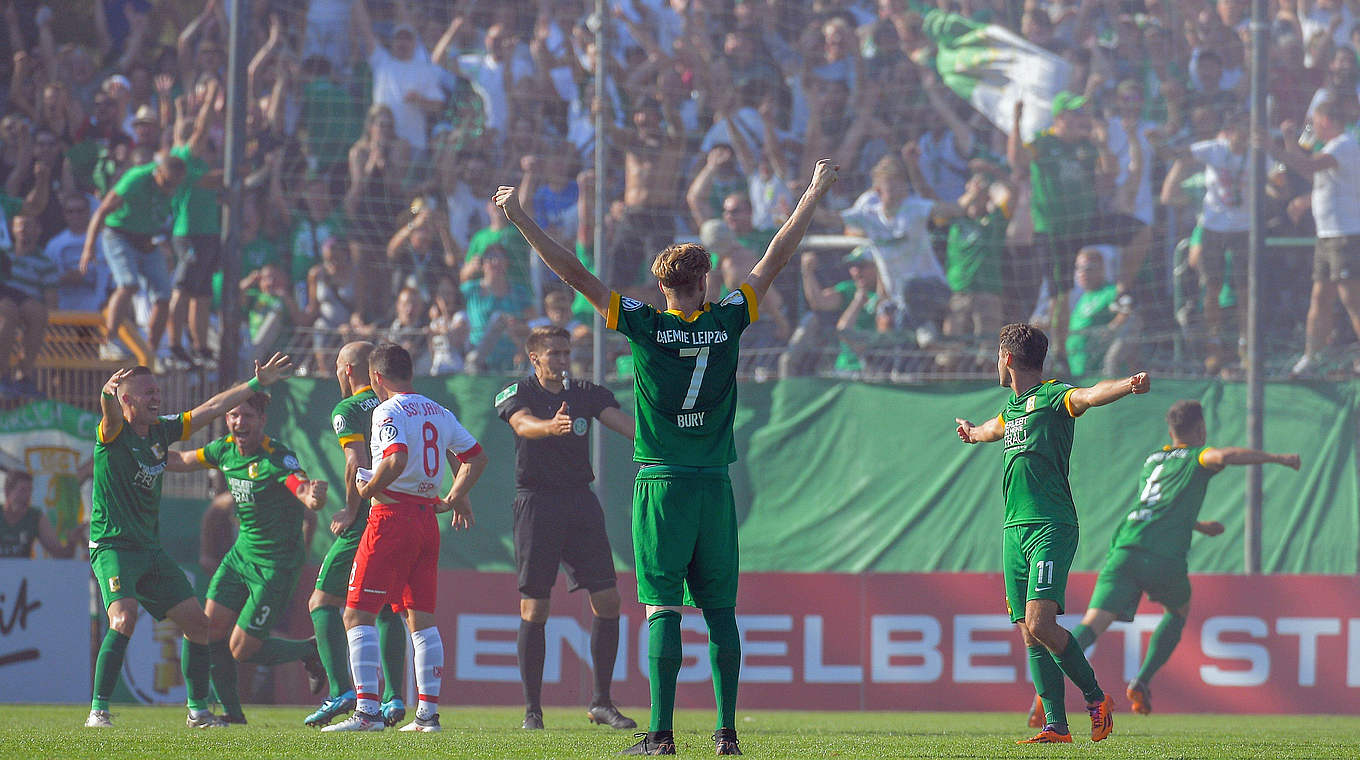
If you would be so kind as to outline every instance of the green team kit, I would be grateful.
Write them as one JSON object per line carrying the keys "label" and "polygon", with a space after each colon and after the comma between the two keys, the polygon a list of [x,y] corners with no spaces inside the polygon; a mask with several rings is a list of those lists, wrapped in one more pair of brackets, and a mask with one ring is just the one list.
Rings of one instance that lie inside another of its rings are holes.
{"label": "green team kit", "polygon": [[[316,588],[328,594],[342,598],[346,596],[351,566],[367,522],[369,506],[366,501],[361,507],[353,523],[334,540],[323,561],[316,583]],[[337,403],[332,412],[332,426],[339,445],[343,447],[352,442],[365,443],[370,430],[372,410],[381,402],[371,388],[364,386],[348,397]]]}
{"label": "green team kit", "polygon": [[171,608],[194,595],[185,574],[163,548],[159,536],[159,510],[162,485],[170,444],[189,439],[191,414],[161,415],[149,428],[146,436],[138,436],[126,422],[108,440],[97,434],[94,456],[90,542],[90,560],[106,607],[123,598],[134,598],[157,620],[163,619]]}
{"label": "green team kit", "polygon": [[233,436],[229,435],[209,443],[195,452],[199,462],[207,467],[220,470],[226,479],[235,504],[240,526],[238,537],[212,577],[206,597],[238,612],[238,626],[257,638],[264,638],[286,609],[306,556],[302,541],[303,506],[288,485],[290,478],[307,479],[293,452],[266,437],[255,452],[246,455],[240,452]]}
{"label": "green team kit", "polygon": [[1069,459],[1074,437],[1075,419],[1068,398],[1074,387],[1051,379],[1011,398],[999,416],[1004,425],[1003,484],[1005,515],[1003,526],[1003,564],[1008,612],[1012,621],[1024,620],[1027,600],[1048,599],[1056,601],[1060,615],[1063,611],[1067,576],[1078,543],[1078,521],[1068,479]]}
{"label": "green team kit", "polygon": [[737,395],[736,375],[740,334],[759,317],[755,294],[748,284],[718,302],[690,315],[660,311],[640,301],[611,293],[606,323],[629,339],[635,369],[636,427],[634,460],[642,465],[635,482],[632,531],[634,542],[639,602],[660,606],[690,605],[705,608],[730,608],[736,604],[738,553],[736,515],[727,466],[736,460],[733,432]]}
{"label": "green team kit", "polygon": [[1174,610],[1188,604],[1191,594],[1187,563],[1192,535],[1211,478],[1222,470],[1205,465],[1203,454],[1212,447],[1166,446],[1151,454],[1145,461],[1137,504],[1117,530],[1111,542],[1111,550],[1100,573],[1089,607],[1113,612],[1120,621],[1132,621],[1142,594],[1146,592],[1151,600]]}

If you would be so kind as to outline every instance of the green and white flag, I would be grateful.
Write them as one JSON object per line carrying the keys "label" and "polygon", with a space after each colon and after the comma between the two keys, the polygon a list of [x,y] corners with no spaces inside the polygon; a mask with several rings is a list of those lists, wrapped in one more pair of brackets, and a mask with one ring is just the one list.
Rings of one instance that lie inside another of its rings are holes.
{"label": "green and white flag", "polygon": [[1024,100],[1022,132],[1026,140],[1052,123],[1051,104],[1054,96],[1066,88],[1070,75],[1070,65],[1062,58],[1028,41],[1000,25],[978,23],[961,16],[936,9],[926,13],[923,26],[925,32],[937,44],[936,69],[943,82],[1006,134],[1010,132],[1016,100]]}
{"label": "green and white flag", "polygon": [[71,528],[89,520],[93,447],[99,415],[69,405],[47,400],[31,403],[0,415],[0,471],[20,469],[28,471],[33,476],[33,492],[31,505],[45,512],[59,537],[64,538]]}

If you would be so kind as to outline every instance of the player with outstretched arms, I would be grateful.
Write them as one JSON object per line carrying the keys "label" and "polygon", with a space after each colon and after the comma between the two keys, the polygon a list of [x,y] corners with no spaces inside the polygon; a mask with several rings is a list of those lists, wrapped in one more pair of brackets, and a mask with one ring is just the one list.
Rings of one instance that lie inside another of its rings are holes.
{"label": "player with outstretched arms", "polygon": [[[1174,402],[1166,414],[1171,444],[1160,447],[1146,458],[1135,505],[1115,531],[1107,560],[1099,575],[1085,615],[1071,633],[1081,648],[1089,647],[1115,620],[1132,621],[1143,593],[1164,607],[1164,616],[1152,634],[1144,663],[1125,691],[1133,711],[1144,715],[1151,713],[1150,680],[1176,648],[1188,615],[1191,590],[1187,562],[1193,532],[1215,537],[1225,531],[1222,523],[1197,520],[1211,478],[1229,465],[1277,464],[1297,470],[1302,466],[1299,454],[1275,454],[1246,448],[1206,446],[1207,430],[1202,405],[1193,399]],[[1038,700],[1031,714],[1031,726],[1040,725],[1042,707]]]}
{"label": "player with outstretched arms", "polygon": [[137,619],[137,606],[143,606],[157,621],[169,617],[183,632],[181,667],[187,692],[188,726],[198,728],[219,727],[227,725],[207,708],[210,691],[209,622],[183,571],[164,549],[159,538],[159,513],[161,489],[172,443],[187,440],[195,432],[269,385],[292,374],[291,358],[277,353],[263,365],[256,362],[254,378],[218,394],[189,412],[160,415],[160,386],[149,369],[142,366],[117,371],[104,385],[100,397],[101,417],[96,430],[89,547],[92,570],[98,582],[110,625],[97,655],[92,702],[85,727],[112,727],[109,705]]}
{"label": "player with outstretched arms", "polygon": [[297,640],[268,636],[286,611],[307,554],[303,541],[304,509],[316,511],[324,507],[328,484],[308,478],[294,452],[264,433],[269,395],[257,392],[225,414],[228,434],[195,450],[171,451],[167,468],[174,473],[216,468],[225,477],[233,499],[240,528],[236,539],[213,575],[206,594],[209,629],[212,685],[229,723],[246,724],[237,683],[237,661],[270,666],[301,660],[307,671],[314,693],[324,686],[325,675],[313,639]]}
{"label": "player with outstretched arms", "polygon": [[[452,510],[454,529],[471,528],[473,519],[468,493],[487,466],[488,456],[452,412],[412,389],[413,365],[409,353],[399,345],[387,343],[377,346],[369,356],[370,385],[382,403],[373,410],[369,452],[375,467],[358,471],[358,496],[371,503],[369,517],[353,563],[344,616],[357,703],[354,713],[341,723],[325,727],[322,731],[380,731],[385,728],[379,709],[376,681],[379,665],[378,634],[374,624],[380,610],[389,603],[405,614],[413,645],[419,702],[414,720],[402,727],[402,731],[436,732],[441,730],[437,708],[443,668],[443,643],[434,619],[440,537],[436,514]],[[441,498],[438,494],[444,479],[446,460],[454,475],[451,490]]]}
{"label": "player with outstretched arms", "polygon": [[1147,372],[1126,378],[1102,381],[1090,387],[1074,387],[1061,381],[1041,379],[1049,341],[1043,332],[1029,324],[1009,324],[1001,329],[998,356],[999,383],[1013,392],[999,415],[978,426],[958,418],[957,434],[964,443],[1003,441],[1003,490],[1005,505],[1002,560],[1008,613],[1023,635],[1034,685],[1046,712],[1046,723],[1037,735],[1019,743],[1071,743],[1064,703],[1064,675],[1082,691],[1091,721],[1091,741],[1101,741],[1111,733],[1113,700],[1101,689],[1078,641],[1055,620],[1064,610],[1067,575],[1078,544],[1078,520],[1069,482],[1069,464],[1076,419],[1091,408],[1110,404],[1128,395],[1146,393],[1151,386]]}
{"label": "player with outstretched arms", "polygon": [[741,652],[735,613],[739,566],[736,512],[726,466],[736,460],[733,432],[737,393],[736,374],[741,333],[758,318],[758,306],[772,282],[798,248],[819,201],[837,177],[837,167],[825,159],[818,162],[808,189],[739,289],[715,304],[703,301],[711,254],[701,246],[687,243],[670,246],[657,255],[651,267],[667,305],[665,312],[612,291],[581,264],[574,254],[547,235],[518,204],[515,187],[499,187],[494,199],[551,270],[588,299],[610,328],[629,338],[635,367],[635,460],[642,465],[635,482],[632,529],[639,601],[647,606],[649,669],[652,706],[648,732],[623,754],[644,755],[674,754],[673,719],[676,680],[682,662],[680,612],[683,604],[701,608],[709,630],[711,663],[718,714],[714,738],[717,754],[741,754],[734,725]]}
{"label": "player with outstretched arms", "polygon": [[[336,377],[343,397],[332,410],[332,429],[345,457],[345,508],[334,515],[329,528],[336,538],[323,560],[309,604],[319,654],[330,684],[329,696],[319,708],[303,719],[306,726],[328,725],[335,717],[353,711],[357,701],[350,675],[343,611],[353,561],[368,521],[369,504],[359,496],[357,474],[360,468],[371,468],[368,440],[373,412],[380,402],[369,383],[369,357],[374,347],[371,342],[357,341],[345,344],[336,357]],[[386,726],[393,726],[406,716],[403,694],[407,633],[404,619],[388,605],[383,607],[376,620],[381,654],[383,686],[380,714]]]}

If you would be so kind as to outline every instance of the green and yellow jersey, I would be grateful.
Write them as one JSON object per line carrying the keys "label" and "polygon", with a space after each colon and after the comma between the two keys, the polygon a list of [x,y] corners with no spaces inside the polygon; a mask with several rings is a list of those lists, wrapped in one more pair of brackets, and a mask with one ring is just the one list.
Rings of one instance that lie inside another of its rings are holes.
{"label": "green and yellow jersey", "polygon": [[[332,426],[339,446],[344,447],[351,442],[359,442],[362,451],[368,452],[367,437],[371,429],[371,419],[373,410],[381,403],[370,386],[365,385],[335,405],[332,412]],[[361,536],[365,527],[369,509],[368,503],[364,501],[354,522],[341,536]]]}
{"label": "green and yellow jersey", "polygon": [[1204,461],[1204,455],[1211,447],[1165,446],[1147,457],[1141,478],[1138,503],[1116,530],[1111,548],[1134,548],[1159,556],[1182,561],[1186,559],[1190,548],[1192,533],[1205,498],[1210,479],[1223,468],[1210,468]]}
{"label": "green and yellow jersey", "polygon": [[1004,526],[1038,523],[1078,525],[1078,521],[1068,478],[1070,454],[1073,442],[1076,416],[1069,402],[1069,396],[1076,389],[1071,385],[1054,380],[1049,380],[1010,398],[998,418],[1004,423],[1003,486],[1005,509]]}
{"label": "green and yellow jersey", "polygon": [[290,487],[290,480],[307,479],[293,451],[266,438],[252,454],[241,454],[232,434],[206,444],[195,452],[198,461],[210,468],[219,469],[227,480],[241,527],[232,550],[241,557],[257,564],[276,567],[300,565],[304,558],[302,539],[303,506]]}
{"label": "green and yellow jersey", "polygon": [[736,460],[733,432],[737,395],[736,376],[741,332],[758,319],[757,298],[751,286],[744,284],[719,302],[705,304],[702,309],[688,315],[673,311],[660,311],[645,303],[611,292],[606,324],[629,339],[634,367],[636,435],[634,459],[638,463],[696,467],[724,467]]}
{"label": "green and yellow jersey", "polygon": [[146,436],[138,436],[125,421],[106,441],[97,429],[93,465],[93,479],[90,533],[91,548],[104,545],[119,545],[134,548],[150,548],[159,546],[158,516],[163,479],[170,443],[189,439],[191,413],[185,413],[159,416],[149,427]]}

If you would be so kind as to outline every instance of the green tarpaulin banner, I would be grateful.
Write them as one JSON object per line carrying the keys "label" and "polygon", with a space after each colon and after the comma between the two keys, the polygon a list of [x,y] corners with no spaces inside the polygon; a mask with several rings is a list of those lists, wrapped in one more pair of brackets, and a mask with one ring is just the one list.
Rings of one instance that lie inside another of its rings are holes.
{"label": "green tarpaulin banner", "polygon": [[[999,571],[1002,453],[997,445],[965,446],[955,437],[955,416],[979,422],[998,414],[1008,392],[985,383],[886,386],[812,378],[741,386],[736,431],[739,460],[731,469],[740,522],[742,571],[867,572]],[[1265,468],[1263,564],[1266,573],[1355,573],[1357,566],[1356,383],[1268,384],[1267,449],[1302,454],[1302,472],[1272,465]],[[1070,470],[1083,533],[1074,570],[1098,570],[1115,527],[1132,509],[1145,456],[1168,441],[1163,414],[1177,398],[1199,399],[1205,407],[1211,445],[1245,445],[1245,385],[1154,379],[1153,392],[1090,411],[1079,420]],[[494,415],[492,401],[507,379],[461,376],[417,380],[417,389],[451,408],[488,451],[492,463],[472,494],[477,523],[472,532],[444,534],[442,562],[445,567],[500,571],[513,570],[512,523],[514,452],[510,429]],[[269,426],[298,453],[305,467],[335,483],[326,515],[341,507],[342,454],[330,429],[331,409],[340,396],[335,382],[301,378],[276,387]],[[1223,521],[1228,532],[1216,538],[1196,536],[1189,564],[1193,572],[1241,572],[1245,468],[1228,468],[1212,481],[1201,519]],[[633,466],[630,444],[607,432],[605,513],[619,568],[632,568],[629,517]],[[319,558],[331,537],[320,529],[312,549]],[[615,388],[624,409],[631,410],[632,387]]]}

